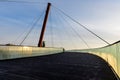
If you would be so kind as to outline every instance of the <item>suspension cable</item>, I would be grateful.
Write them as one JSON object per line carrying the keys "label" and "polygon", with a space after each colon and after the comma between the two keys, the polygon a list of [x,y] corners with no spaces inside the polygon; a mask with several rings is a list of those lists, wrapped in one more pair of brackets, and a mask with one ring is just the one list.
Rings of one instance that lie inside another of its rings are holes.
{"label": "suspension cable", "polygon": [[52,5],[52,6],[62,13],[67,17],[69,18],[76,23],[82,27],[95,36],[107,44],[110,45],[110,43],[105,40],[92,31],[85,26],[80,23],[74,19],[70,16],[68,15],[60,9]]}
{"label": "suspension cable", "polygon": [[[60,16],[58,16],[59,19],[56,19],[59,20],[59,23],[61,23],[61,26],[63,26],[63,28],[62,29],[64,29],[64,31],[66,35],[69,35],[69,33],[68,30],[66,30],[66,27],[65,24],[63,22],[64,19],[62,18],[63,16],[60,13],[61,12],[55,11],[57,15],[60,15]],[[72,44],[72,46],[77,47],[73,44],[73,41],[71,40],[71,44]],[[69,38],[69,36],[67,36]],[[63,24],[63,25],[62,25]]]}
{"label": "suspension cable", "polygon": [[83,42],[87,47],[88,48],[90,48],[86,41],[82,38],[79,34],[72,26],[62,15],[60,15],[64,20],[66,22],[70,25],[71,28],[76,34]]}
{"label": "suspension cable", "polygon": [[32,26],[24,38],[19,45],[22,45],[23,43],[29,35],[33,29],[34,27],[38,22],[41,18],[43,14],[43,12],[33,24]]}
{"label": "suspension cable", "polygon": [[53,23],[52,16],[52,11],[50,11],[50,22],[51,20],[50,25],[51,37],[51,46],[54,47],[54,43],[53,34],[53,29],[52,25],[53,27],[52,21]]}

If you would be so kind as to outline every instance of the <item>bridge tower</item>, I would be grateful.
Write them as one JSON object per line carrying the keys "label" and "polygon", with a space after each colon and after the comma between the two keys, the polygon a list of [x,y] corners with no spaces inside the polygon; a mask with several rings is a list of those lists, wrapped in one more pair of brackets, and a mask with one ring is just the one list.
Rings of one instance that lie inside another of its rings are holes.
{"label": "bridge tower", "polygon": [[51,5],[51,3],[48,3],[45,16],[42,28],[39,40],[38,45],[38,47],[42,47],[43,39],[46,27],[47,22],[50,9]]}

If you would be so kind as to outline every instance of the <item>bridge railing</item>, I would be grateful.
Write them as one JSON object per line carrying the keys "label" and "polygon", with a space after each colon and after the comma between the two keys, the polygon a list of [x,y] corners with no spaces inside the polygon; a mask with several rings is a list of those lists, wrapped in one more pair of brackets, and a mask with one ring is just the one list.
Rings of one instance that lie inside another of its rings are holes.
{"label": "bridge railing", "polygon": [[120,41],[117,42],[112,44],[104,47],[91,49],[78,50],[78,51],[83,52],[88,52],[89,53],[94,54],[101,57],[102,58],[112,66],[110,67],[112,67],[119,77],[120,77]]}
{"label": "bridge railing", "polygon": [[58,53],[63,52],[63,48],[44,48],[34,47],[20,46],[0,46],[0,60],[11,59],[19,58],[28,57],[37,56],[46,55]]}

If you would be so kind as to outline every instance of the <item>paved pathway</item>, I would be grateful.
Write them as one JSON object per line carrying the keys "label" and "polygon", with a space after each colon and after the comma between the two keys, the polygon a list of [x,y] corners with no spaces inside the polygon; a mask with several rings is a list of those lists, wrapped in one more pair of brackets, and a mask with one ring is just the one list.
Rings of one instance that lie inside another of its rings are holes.
{"label": "paved pathway", "polygon": [[44,56],[35,57],[19,59],[10,60],[0,61],[0,80],[117,80],[112,72],[110,68],[105,61],[100,58],[96,56],[90,54],[84,53],[66,52],[64,53],[56,54]]}

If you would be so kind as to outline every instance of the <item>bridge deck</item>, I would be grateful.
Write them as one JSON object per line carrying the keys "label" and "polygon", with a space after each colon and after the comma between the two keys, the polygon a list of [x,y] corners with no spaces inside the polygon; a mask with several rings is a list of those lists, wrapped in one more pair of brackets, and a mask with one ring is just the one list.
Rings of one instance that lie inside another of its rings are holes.
{"label": "bridge deck", "polygon": [[66,52],[64,53],[56,54],[44,56],[36,57],[27,58],[19,59],[10,60],[0,61],[0,80],[117,80],[114,75],[110,68],[105,61],[100,58],[96,56],[90,54],[84,53]]}

